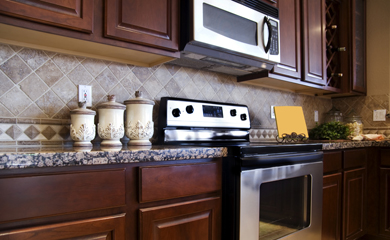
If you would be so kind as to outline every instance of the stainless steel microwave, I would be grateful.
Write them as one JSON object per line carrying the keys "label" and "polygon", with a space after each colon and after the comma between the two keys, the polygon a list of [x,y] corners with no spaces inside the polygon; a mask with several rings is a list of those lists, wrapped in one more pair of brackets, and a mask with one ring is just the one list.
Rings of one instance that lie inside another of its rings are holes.
{"label": "stainless steel microwave", "polygon": [[244,70],[255,71],[268,70],[272,69],[273,65],[280,62],[280,24],[277,16],[278,10],[275,8],[259,0],[189,0],[184,2],[182,7],[181,20],[181,42],[182,58],[204,61],[202,63],[188,62],[189,67],[194,67],[194,65],[207,66],[207,62],[215,64],[218,67],[232,67],[238,70],[243,70],[243,74],[233,74],[236,75],[242,75],[247,74]]}

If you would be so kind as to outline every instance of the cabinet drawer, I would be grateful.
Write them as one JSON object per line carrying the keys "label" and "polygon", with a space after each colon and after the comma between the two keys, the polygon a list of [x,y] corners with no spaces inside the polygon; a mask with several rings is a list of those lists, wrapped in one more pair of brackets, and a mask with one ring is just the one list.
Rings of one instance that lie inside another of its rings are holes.
{"label": "cabinet drawer", "polygon": [[344,162],[343,162],[345,170],[346,169],[351,168],[364,167],[366,164],[366,149],[357,149],[355,150],[348,150],[344,151]]}
{"label": "cabinet drawer", "polygon": [[338,171],[342,169],[342,151],[339,151],[335,152],[324,152],[323,167],[323,173],[333,172]]}
{"label": "cabinet drawer", "polygon": [[380,164],[383,166],[390,166],[390,149],[381,149],[380,152],[380,157],[381,159]]}
{"label": "cabinet drawer", "polygon": [[1,191],[0,196],[0,221],[6,221],[43,216],[90,210],[95,209],[100,209],[125,205],[125,169],[114,169],[116,170],[94,171],[73,173],[51,174],[6,178],[0,179],[0,187]]}
{"label": "cabinet drawer", "polygon": [[221,172],[217,163],[213,162],[213,163],[182,165],[147,167],[141,167],[139,170],[140,185],[139,202],[148,202],[188,196],[217,191],[221,189]]}

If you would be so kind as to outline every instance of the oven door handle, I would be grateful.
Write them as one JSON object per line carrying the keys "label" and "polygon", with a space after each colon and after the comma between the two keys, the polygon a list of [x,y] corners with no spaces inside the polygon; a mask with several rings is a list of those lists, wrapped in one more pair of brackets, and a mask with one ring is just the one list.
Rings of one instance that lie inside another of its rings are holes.
{"label": "oven door handle", "polygon": [[323,161],[323,154],[322,150],[317,152],[313,152],[293,153],[273,154],[255,155],[257,156],[243,157],[241,159],[241,166],[244,168],[251,168],[249,169],[258,168],[266,168],[279,166],[290,165]]}

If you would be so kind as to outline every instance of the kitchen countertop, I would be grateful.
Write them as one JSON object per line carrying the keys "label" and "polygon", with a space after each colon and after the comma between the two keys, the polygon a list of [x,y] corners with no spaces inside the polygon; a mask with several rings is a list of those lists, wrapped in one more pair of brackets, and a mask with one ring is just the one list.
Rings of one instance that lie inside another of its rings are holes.
{"label": "kitchen countertop", "polygon": [[[103,151],[99,149],[93,149],[89,152],[77,152],[71,147],[24,147],[0,146],[0,170],[5,169],[32,168],[51,167],[91,165],[111,164],[136,162],[159,161],[167,161],[208,158],[221,157],[226,157],[228,153],[227,147],[204,147],[176,146],[168,146],[155,145],[148,147],[130,147],[124,146],[121,150],[113,151]],[[390,147],[390,140],[380,141],[321,141],[323,151],[331,150],[377,146],[380,147]]]}

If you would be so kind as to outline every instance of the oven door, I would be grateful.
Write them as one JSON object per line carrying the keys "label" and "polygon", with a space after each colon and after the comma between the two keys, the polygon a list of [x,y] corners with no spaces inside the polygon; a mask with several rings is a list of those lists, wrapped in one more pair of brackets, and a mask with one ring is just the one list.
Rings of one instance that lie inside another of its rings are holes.
{"label": "oven door", "polygon": [[[274,157],[266,157],[254,160],[268,165],[274,161],[279,165],[274,167],[258,168],[241,171],[240,190],[240,240],[256,240],[260,239],[265,240],[278,239],[299,240],[304,239],[317,240],[321,240],[322,218],[322,153],[312,153],[308,154],[289,155]],[[286,165],[280,166],[283,161],[291,165]]]}
{"label": "oven door", "polygon": [[193,0],[193,35],[191,44],[217,49],[221,48],[233,53],[268,60],[275,62],[280,62],[279,47],[279,20],[274,18],[268,17],[264,14],[230,0]]}

